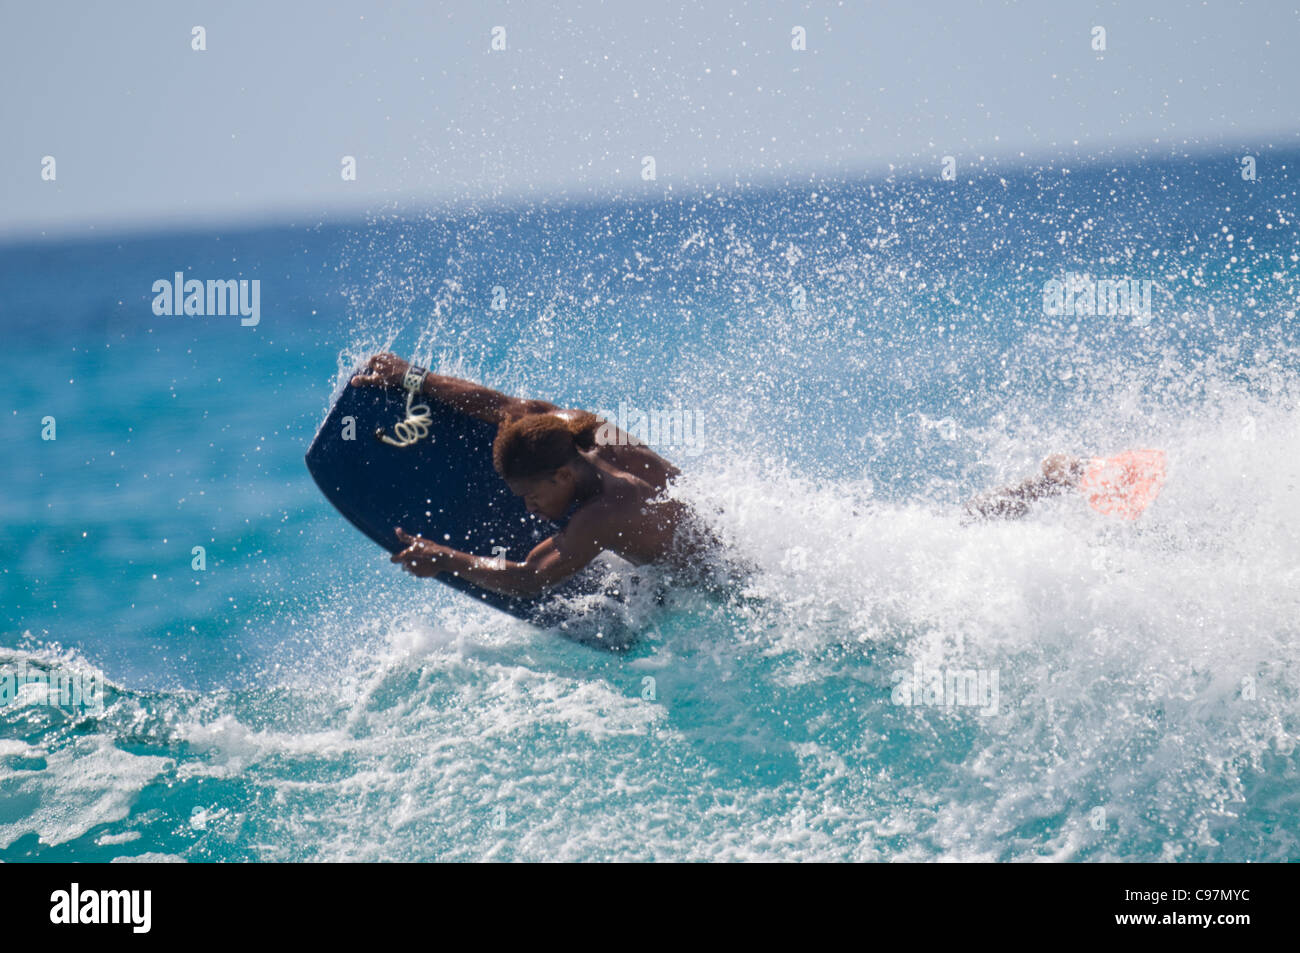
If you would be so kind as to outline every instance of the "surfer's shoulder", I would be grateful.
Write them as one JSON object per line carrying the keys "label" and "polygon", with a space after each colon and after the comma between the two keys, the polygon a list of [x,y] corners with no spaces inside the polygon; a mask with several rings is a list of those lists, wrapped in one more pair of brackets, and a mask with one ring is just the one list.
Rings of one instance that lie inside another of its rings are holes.
{"label": "surfer's shoulder", "polygon": [[640,478],[612,466],[606,466],[602,492],[576,508],[565,527],[574,527],[580,531],[586,527],[623,522],[629,519],[635,519],[642,511],[647,502],[658,495],[658,490]]}
{"label": "surfer's shoulder", "polygon": [[572,513],[555,539],[561,549],[566,549],[583,540],[597,540],[603,545],[618,534],[627,517],[629,506],[621,493],[607,491],[579,506]]}
{"label": "surfer's shoulder", "polygon": [[552,414],[556,416],[563,416],[568,411],[563,411],[556,405],[547,401],[538,399],[510,398],[502,407],[500,412],[502,420],[508,422],[524,417],[545,414]]}

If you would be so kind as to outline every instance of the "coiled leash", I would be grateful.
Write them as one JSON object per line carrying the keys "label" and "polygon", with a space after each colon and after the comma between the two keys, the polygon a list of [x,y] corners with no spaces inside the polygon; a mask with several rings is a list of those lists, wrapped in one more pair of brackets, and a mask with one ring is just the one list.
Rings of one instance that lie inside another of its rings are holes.
{"label": "coiled leash", "polygon": [[389,437],[382,426],[376,429],[376,436],[382,441],[390,445],[402,448],[410,446],[427,436],[430,430],[431,410],[426,403],[413,404],[415,396],[422,389],[425,376],[428,372],[426,368],[411,364],[404,376],[403,385],[408,391],[405,412],[407,417],[393,425],[394,437]]}

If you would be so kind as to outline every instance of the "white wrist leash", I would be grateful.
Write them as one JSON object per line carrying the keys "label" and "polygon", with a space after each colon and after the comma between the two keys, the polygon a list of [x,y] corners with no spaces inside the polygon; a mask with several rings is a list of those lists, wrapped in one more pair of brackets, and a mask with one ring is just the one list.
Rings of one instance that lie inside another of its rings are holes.
{"label": "white wrist leash", "polygon": [[426,403],[413,404],[415,397],[422,389],[425,376],[428,372],[426,368],[410,364],[404,376],[403,385],[408,390],[404,420],[397,422],[393,428],[395,439],[386,435],[382,427],[377,429],[376,434],[380,440],[393,446],[404,448],[414,444],[428,435],[430,428],[431,409]]}

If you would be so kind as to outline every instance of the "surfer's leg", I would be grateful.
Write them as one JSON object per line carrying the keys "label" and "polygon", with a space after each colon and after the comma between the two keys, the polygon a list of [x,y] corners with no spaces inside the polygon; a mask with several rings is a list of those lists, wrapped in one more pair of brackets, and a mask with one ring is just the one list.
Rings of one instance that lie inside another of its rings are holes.
{"label": "surfer's leg", "polygon": [[969,517],[1015,519],[1026,515],[1033,501],[1059,494],[1078,485],[1084,470],[1084,460],[1067,454],[1054,454],[1043,461],[1041,473],[1027,479],[1019,484],[987,492],[968,501],[965,508]]}

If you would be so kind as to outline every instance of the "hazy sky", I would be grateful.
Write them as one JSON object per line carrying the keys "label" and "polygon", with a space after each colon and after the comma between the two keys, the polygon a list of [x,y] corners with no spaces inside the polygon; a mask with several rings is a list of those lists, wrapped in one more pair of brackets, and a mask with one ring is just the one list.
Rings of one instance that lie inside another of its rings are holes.
{"label": "hazy sky", "polygon": [[[554,194],[661,193],[670,187],[881,169],[890,162],[937,167],[940,156],[1041,156],[1195,142],[1294,144],[1300,125],[1300,0],[1235,2],[865,2],[500,2],[339,3],[0,1],[0,233],[101,233],[127,227],[277,219],[305,222],[401,202]],[[340,177],[345,154],[357,157],[357,181]],[[657,181],[642,181],[641,158],[655,157]],[[190,49],[195,25],[206,27],[206,52]],[[41,180],[42,158],[55,157],[57,180]],[[806,29],[807,51],[790,48],[796,25]],[[492,30],[505,28],[505,51],[491,50]],[[1096,26],[1105,27],[1106,51],[1091,49]]]}

